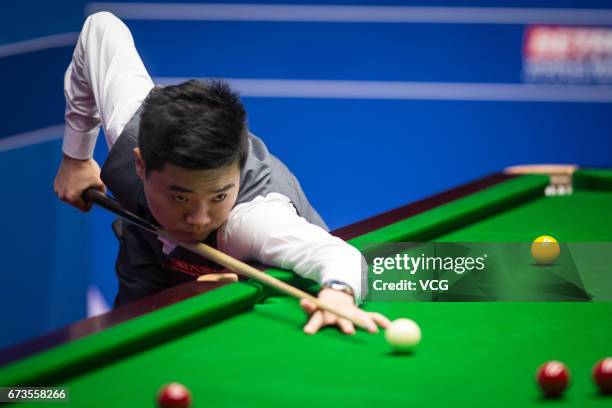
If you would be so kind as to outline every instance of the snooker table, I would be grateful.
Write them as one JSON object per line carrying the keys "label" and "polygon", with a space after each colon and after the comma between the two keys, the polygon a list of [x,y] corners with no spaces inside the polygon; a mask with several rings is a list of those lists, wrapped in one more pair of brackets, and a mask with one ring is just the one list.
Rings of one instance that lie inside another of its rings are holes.
{"label": "snooker table", "polygon": [[[248,280],[229,284],[190,282],[7,350],[0,353],[0,386],[59,386],[68,388],[71,407],[153,407],[159,386],[175,381],[185,384],[193,393],[194,407],[303,406],[397,407],[420,406],[554,406],[597,407],[612,406],[612,396],[599,395],[590,378],[592,366],[601,358],[612,355],[612,303],[598,300],[610,299],[612,265],[593,265],[581,267],[586,288],[593,295],[589,302],[364,302],[363,309],[380,312],[391,318],[408,317],[419,323],[424,339],[411,355],[395,355],[384,340],[383,333],[346,336],[331,328],[311,337],[301,333],[305,318],[297,302]],[[612,171],[604,169],[579,169],[573,176],[573,195],[546,197],[543,192],[548,183],[548,176],[496,174],[334,231],[359,249],[366,242],[530,242],[538,235],[549,234],[564,242],[612,242]],[[534,376],[539,364],[552,359],[564,361],[572,372],[571,385],[559,401],[544,400],[535,385]],[[317,286],[284,270],[266,269],[268,273],[310,291]]]}

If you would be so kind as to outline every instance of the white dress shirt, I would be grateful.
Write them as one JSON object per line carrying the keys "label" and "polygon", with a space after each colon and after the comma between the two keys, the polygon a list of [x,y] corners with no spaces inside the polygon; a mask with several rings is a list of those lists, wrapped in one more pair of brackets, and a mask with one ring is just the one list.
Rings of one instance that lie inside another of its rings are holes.
{"label": "white dress shirt", "polygon": [[[70,64],[65,74],[64,89],[66,102],[65,129],[62,149],[65,154],[76,159],[91,159],[101,124],[104,128],[107,144],[110,149],[154,85],[135,47],[131,33],[125,24],[111,13],[101,12],[90,16],[86,21],[81,32]],[[297,214],[288,197],[278,193],[270,193],[266,197],[260,196],[250,202],[237,205],[232,209],[226,222],[217,232],[219,249],[232,256],[245,261],[256,260],[264,264],[291,270],[304,277],[323,283],[330,280],[338,280],[346,283],[352,287],[357,301],[361,300],[361,255],[358,250],[318,226],[311,224]],[[166,241],[163,248],[166,253],[172,249],[172,244]]]}

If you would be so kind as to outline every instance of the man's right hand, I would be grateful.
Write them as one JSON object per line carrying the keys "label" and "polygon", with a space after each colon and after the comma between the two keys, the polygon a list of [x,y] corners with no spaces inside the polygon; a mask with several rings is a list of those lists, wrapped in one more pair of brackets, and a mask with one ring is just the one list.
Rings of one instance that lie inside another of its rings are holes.
{"label": "man's right hand", "polygon": [[56,194],[62,201],[66,202],[82,211],[90,211],[92,204],[87,203],[83,200],[82,195],[85,190],[92,187],[104,192],[106,189],[100,177],[101,170],[96,161],[92,159],[82,160],[72,158],[64,154],[54,182],[54,189]]}

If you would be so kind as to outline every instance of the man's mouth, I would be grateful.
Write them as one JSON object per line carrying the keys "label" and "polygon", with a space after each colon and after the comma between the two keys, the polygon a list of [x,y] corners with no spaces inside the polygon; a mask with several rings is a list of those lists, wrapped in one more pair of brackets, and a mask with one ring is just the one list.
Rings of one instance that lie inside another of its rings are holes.
{"label": "man's mouth", "polygon": [[205,239],[208,235],[208,233],[197,233],[186,231],[177,231],[173,234],[179,241],[186,242],[199,242]]}

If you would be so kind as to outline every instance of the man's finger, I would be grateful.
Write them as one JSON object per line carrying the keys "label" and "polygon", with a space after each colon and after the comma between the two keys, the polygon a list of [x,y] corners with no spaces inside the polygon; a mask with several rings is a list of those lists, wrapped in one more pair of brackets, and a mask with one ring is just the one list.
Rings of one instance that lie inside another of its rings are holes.
{"label": "man's finger", "polygon": [[378,333],[379,331],[377,324],[372,320],[373,319],[368,318],[368,332],[371,333]]}
{"label": "man's finger", "polygon": [[315,334],[321,327],[324,318],[322,312],[318,311],[314,312],[316,313],[313,313],[308,322],[304,327],[304,332],[307,334]]}
{"label": "man's finger", "polygon": [[62,201],[82,211],[86,212],[92,207],[92,203],[86,203],[81,197],[62,191],[58,193],[58,198]]}
{"label": "man's finger", "polygon": [[83,191],[87,190],[89,188],[93,188],[98,190],[104,193],[106,193],[107,190],[105,184],[100,180],[99,180],[93,184],[87,188],[86,187]]}
{"label": "man's finger", "polygon": [[370,313],[363,312],[362,310],[359,310],[360,317],[361,321],[367,325],[367,329],[369,333],[376,333],[379,331],[377,325],[370,315]]}
{"label": "man's finger", "polygon": [[100,183],[93,187],[105,193],[107,192],[107,189],[105,184],[103,184],[100,180]]}
{"label": "man's finger", "polygon": [[106,194],[106,187],[103,183],[99,182],[89,187],[81,190],[81,189],[76,190],[71,193],[68,198],[68,202],[82,211],[87,212],[93,207],[93,202],[89,202],[83,199],[83,192],[89,188],[93,188],[98,190]]}
{"label": "man's finger", "polygon": [[86,201],[81,198],[78,199],[70,200],[65,201],[67,202],[73,206],[84,212],[88,212],[93,206],[93,203],[86,202]]}
{"label": "man's finger", "polygon": [[198,277],[196,281],[203,282],[238,282],[238,276],[234,273],[212,273],[210,274],[205,274]]}
{"label": "man's finger", "polygon": [[391,323],[391,321],[385,316],[379,313],[374,312],[370,312],[369,314],[370,316],[374,321],[376,323],[380,326],[385,329],[388,328]]}
{"label": "man's finger", "polygon": [[82,200],[79,200],[77,203],[78,208],[82,211],[84,212],[88,212],[93,207],[93,203],[88,203]]}
{"label": "man's finger", "polygon": [[338,319],[338,324],[343,333],[351,335],[355,333],[354,325],[349,321],[345,319]]}
{"label": "man's finger", "polygon": [[317,309],[316,305],[306,299],[301,299],[300,304],[300,305],[305,312],[310,315],[316,311]]}
{"label": "man's finger", "polygon": [[86,212],[90,210],[93,205],[93,203],[89,203],[79,196],[78,198],[76,197],[70,200],[70,203],[75,206],[82,211]]}

